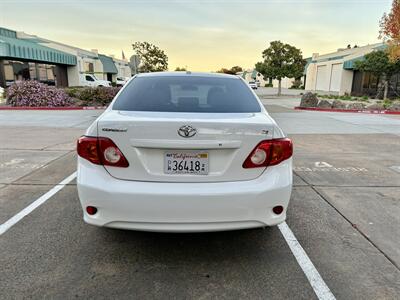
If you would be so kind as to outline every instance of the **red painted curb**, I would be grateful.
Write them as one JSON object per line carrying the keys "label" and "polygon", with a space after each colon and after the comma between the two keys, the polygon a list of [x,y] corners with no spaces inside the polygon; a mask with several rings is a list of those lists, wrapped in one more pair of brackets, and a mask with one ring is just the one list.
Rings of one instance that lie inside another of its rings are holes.
{"label": "red painted curb", "polygon": [[294,107],[295,110],[307,110],[314,111],[333,112],[353,113],[376,114],[391,114],[395,115],[399,114],[400,116],[400,111],[377,110],[366,110],[346,109],[335,109],[321,108],[309,107],[311,108],[298,107]]}
{"label": "red painted curb", "polygon": [[93,107],[95,106],[85,107],[73,107],[75,106],[67,107],[16,107],[4,106],[0,106],[0,110],[63,110],[99,110],[108,108],[105,106]]}

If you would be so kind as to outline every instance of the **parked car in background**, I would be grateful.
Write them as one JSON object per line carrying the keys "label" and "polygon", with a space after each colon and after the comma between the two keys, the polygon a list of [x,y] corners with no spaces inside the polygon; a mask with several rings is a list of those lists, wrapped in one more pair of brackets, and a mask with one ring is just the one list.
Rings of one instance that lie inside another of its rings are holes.
{"label": "parked car in background", "polygon": [[211,231],[230,230],[277,225],[285,220],[292,187],[292,143],[269,115],[260,101],[241,77],[223,74],[162,72],[135,75],[104,112],[77,142],[78,162],[77,186],[85,222],[93,225],[134,230],[178,232]]}
{"label": "parked car in background", "polygon": [[116,78],[116,85],[118,86],[122,86],[124,85],[129,81],[130,77],[120,77],[120,76]]}
{"label": "parked car in background", "polygon": [[102,80],[98,79],[95,75],[91,74],[81,74],[80,77],[80,85],[82,86],[99,87],[103,86],[104,87],[109,87],[111,86],[111,82],[106,80]]}
{"label": "parked car in background", "polygon": [[247,84],[253,89],[257,89],[258,88],[256,82],[255,81],[251,81]]}

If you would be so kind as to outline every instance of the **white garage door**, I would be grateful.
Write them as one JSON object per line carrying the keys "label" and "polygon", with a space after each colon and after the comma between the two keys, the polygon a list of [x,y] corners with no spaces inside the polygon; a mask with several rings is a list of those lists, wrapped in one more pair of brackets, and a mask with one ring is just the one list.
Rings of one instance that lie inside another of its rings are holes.
{"label": "white garage door", "polygon": [[332,67],[331,74],[330,91],[339,92],[340,88],[341,79],[342,69],[342,65],[341,63],[339,64],[333,64]]}
{"label": "white garage door", "polygon": [[317,73],[316,90],[324,91],[328,91],[329,85],[329,80],[327,70],[327,66],[325,65],[323,66],[318,66],[317,69]]}

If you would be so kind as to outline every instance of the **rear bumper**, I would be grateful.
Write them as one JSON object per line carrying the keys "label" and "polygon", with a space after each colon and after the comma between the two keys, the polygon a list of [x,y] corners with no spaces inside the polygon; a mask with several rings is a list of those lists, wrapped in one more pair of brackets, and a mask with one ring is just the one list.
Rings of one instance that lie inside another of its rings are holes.
{"label": "rear bumper", "polygon": [[[85,160],[79,158],[77,183],[79,196],[84,212],[84,221],[93,225],[136,230],[178,232],[213,231],[241,229],[276,225],[286,220],[286,210],[288,206],[292,187],[292,163],[290,159],[276,166],[270,167],[260,176],[254,180],[234,182],[204,183],[175,183],[145,182],[120,180],[113,177],[101,166],[94,165]],[[88,215],[85,211],[86,206],[97,206],[98,211],[94,216]],[[281,205],[285,208],[283,214],[277,215],[271,210],[276,205]]]}

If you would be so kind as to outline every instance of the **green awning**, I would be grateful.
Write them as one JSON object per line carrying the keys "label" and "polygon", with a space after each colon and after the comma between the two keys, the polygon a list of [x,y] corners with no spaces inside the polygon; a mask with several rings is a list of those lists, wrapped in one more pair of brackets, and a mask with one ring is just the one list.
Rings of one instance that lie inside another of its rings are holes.
{"label": "green awning", "polygon": [[0,36],[4,36],[12,38],[17,38],[16,33],[15,31],[0,27]]}
{"label": "green awning", "polygon": [[303,75],[306,75],[307,73],[307,69],[311,62],[312,62],[312,58],[310,56],[309,58],[305,58],[306,64],[303,71]]}
{"label": "green awning", "polygon": [[99,58],[103,65],[103,72],[105,73],[118,74],[118,71],[116,67],[112,58],[104,55],[98,54]]}
{"label": "green awning", "polygon": [[76,65],[77,61],[76,56],[57,50],[26,40],[16,38],[16,36],[9,33],[13,31],[0,28],[0,50],[0,58],[15,59],[21,59],[38,62],[57,64],[72,65]]}
{"label": "green awning", "polygon": [[356,61],[359,61],[364,60],[364,56],[359,56],[361,57],[357,57],[353,59],[345,61],[343,64],[343,69],[348,70],[354,70],[354,65]]}

